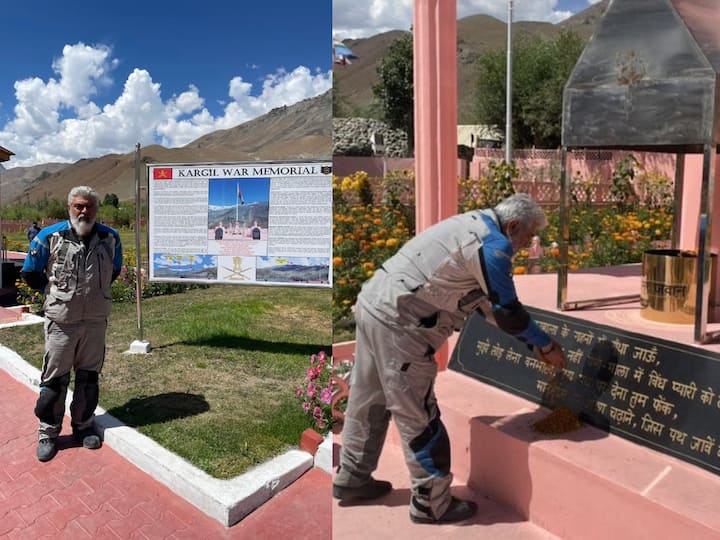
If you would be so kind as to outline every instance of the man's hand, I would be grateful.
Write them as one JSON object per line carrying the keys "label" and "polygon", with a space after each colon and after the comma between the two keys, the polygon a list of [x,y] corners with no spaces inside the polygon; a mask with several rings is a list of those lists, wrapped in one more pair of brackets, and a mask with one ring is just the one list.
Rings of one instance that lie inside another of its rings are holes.
{"label": "man's hand", "polygon": [[537,346],[533,347],[534,352],[539,359],[545,363],[557,369],[562,369],[566,367],[567,362],[561,346],[555,340],[551,340],[550,344],[542,348]]}

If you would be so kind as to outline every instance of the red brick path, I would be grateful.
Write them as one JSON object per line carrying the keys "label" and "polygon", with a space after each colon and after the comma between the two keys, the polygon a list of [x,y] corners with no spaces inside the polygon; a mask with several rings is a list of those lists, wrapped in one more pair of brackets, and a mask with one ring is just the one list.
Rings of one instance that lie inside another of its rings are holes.
{"label": "red brick path", "polygon": [[36,394],[0,369],[0,538],[17,539],[63,538],[82,539],[301,539],[326,540],[331,538],[330,475],[318,469],[313,469],[233,527],[227,528],[202,512],[126,460],[107,445],[96,451],[76,447],[69,435],[69,421],[67,417],[59,443],[59,452],[49,463],[39,463],[35,457],[36,435],[36,419],[33,414]]}

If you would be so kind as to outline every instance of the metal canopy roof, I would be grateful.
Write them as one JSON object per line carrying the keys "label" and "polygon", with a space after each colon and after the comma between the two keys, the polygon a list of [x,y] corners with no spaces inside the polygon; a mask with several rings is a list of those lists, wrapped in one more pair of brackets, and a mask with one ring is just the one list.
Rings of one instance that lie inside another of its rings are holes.
{"label": "metal canopy roof", "polygon": [[720,6],[717,0],[611,0],[604,15],[580,57],[564,89],[562,128],[562,145],[569,148],[599,147],[666,151],[701,152],[704,144],[717,145],[720,140],[720,94],[718,82],[720,67]]}

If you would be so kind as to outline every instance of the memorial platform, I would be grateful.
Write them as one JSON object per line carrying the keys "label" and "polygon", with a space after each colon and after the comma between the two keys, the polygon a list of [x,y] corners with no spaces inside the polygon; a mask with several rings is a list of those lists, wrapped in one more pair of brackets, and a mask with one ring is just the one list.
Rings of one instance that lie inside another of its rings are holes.
{"label": "memorial platform", "polygon": [[[593,394],[591,421],[605,420],[594,426],[585,421],[580,429],[563,435],[546,435],[535,432],[531,425],[551,412],[543,405],[542,380],[530,356],[513,353],[492,336],[461,336],[449,367],[438,375],[436,393],[451,440],[455,495],[471,497],[480,505],[479,515],[465,524],[437,527],[412,525],[407,516],[409,484],[397,434],[392,427],[376,476],[392,480],[397,488],[386,497],[368,505],[344,507],[334,500],[333,512],[334,533],[343,538],[359,537],[355,531],[372,534],[376,528],[392,529],[394,538],[499,538],[628,539],[675,538],[720,539],[720,516],[716,509],[720,494],[718,405],[719,382],[714,373],[720,366],[720,344],[700,345],[693,342],[694,326],[652,322],[642,317],[639,302],[564,312],[555,309],[557,278],[555,274],[518,275],[515,281],[521,301],[535,313],[542,312],[545,326],[559,320],[558,333],[567,325],[564,347],[572,351],[567,340],[604,339],[620,347],[622,355],[612,360],[612,373],[601,382],[601,392]],[[640,294],[640,265],[629,265],[569,275],[568,300],[574,301]],[[576,381],[594,372],[585,369],[591,355],[577,354]],[[668,379],[662,389],[651,386],[649,375],[654,371]],[[503,368],[519,373],[515,381],[501,378]],[[692,402],[689,398],[690,379],[696,388]],[[632,379],[640,366],[644,372],[637,382]],[[718,331],[720,325],[711,323],[707,331]],[[465,360],[458,367],[458,354]],[[703,369],[692,371],[693,363]]]}

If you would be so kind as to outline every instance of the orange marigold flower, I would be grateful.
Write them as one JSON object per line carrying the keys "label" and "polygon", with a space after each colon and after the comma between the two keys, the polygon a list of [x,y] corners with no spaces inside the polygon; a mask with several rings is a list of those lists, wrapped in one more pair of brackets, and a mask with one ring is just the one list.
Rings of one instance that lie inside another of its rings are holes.
{"label": "orange marigold flower", "polygon": [[336,267],[341,266],[343,262],[343,259],[340,257],[334,257],[333,260],[333,266]]}
{"label": "orange marigold flower", "polygon": [[514,266],[513,273],[516,275],[526,274],[527,270],[526,267],[522,266],[516,266],[515,268]]}

